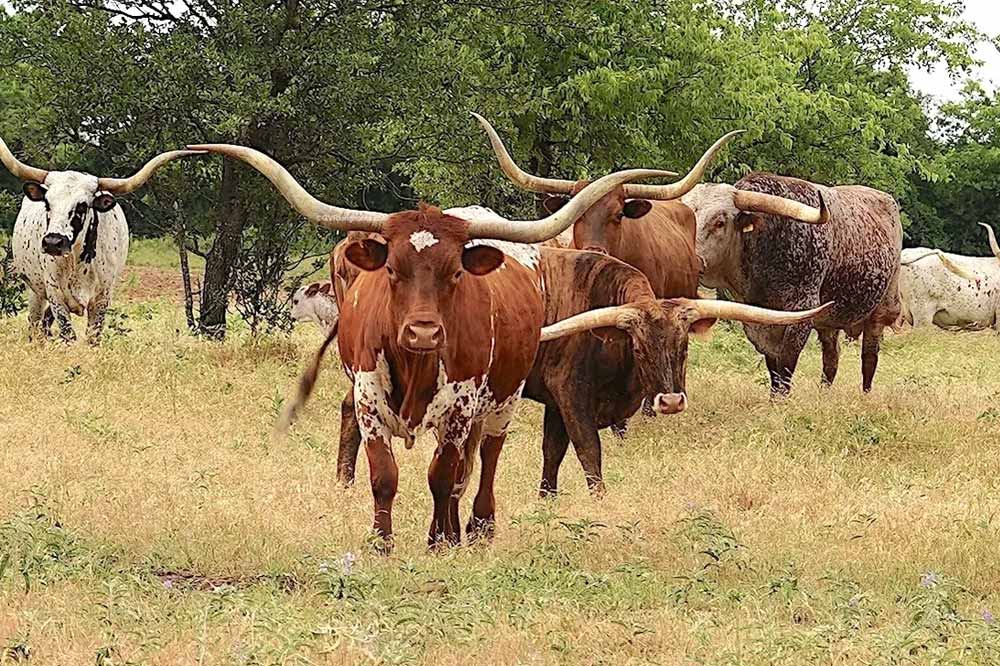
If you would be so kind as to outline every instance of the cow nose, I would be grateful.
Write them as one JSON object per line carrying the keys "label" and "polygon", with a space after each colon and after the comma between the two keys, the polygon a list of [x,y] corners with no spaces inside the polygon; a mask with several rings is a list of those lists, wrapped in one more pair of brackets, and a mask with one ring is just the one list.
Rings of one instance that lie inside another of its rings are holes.
{"label": "cow nose", "polygon": [[666,415],[682,413],[686,408],[687,404],[686,394],[682,392],[680,393],[663,393],[657,394],[654,400],[654,410],[658,413]]}
{"label": "cow nose", "polygon": [[68,237],[58,234],[47,234],[42,239],[42,250],[47,254],[54,256],[61,256],[67,254],[70,250],[71,243]]}
{"label": "cow nose", "polygon": [[427,352],[436,350],[442,346],[444,339],[444,329],[439,323],[427,321],[419,321],[405,325],[403,332],[403,345],[413,351]]}
{"label": "cow nose", "polygon": [[603,247],[590,245],[584,248],[584,251],[594,252],[599,254],[606,255],[608,254],[607,250]]}

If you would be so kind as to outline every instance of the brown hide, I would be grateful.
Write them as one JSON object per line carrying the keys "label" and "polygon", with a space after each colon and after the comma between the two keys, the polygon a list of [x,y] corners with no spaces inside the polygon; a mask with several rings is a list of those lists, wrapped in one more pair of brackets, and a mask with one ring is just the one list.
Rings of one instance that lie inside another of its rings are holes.
{"label": "brown hide", "polygon": [[[574,249],[604,252],[638,269],[645,275],[658,298],[684,297],[696,297],[700,265],[695,249],[697,226],[695,215],[687,206],[675,201],[626,201],[623,188],[619,188],[604,197],[575,222],[573,229],[573,245]],[[578,181],[573,190],[574,195],[587,186],[590,181]],[[565,199],[557,198],[546,203],[550,209],[560,206]],[[646,213],[634,218],[627,215],[634,209]]]}
{"label": "brown hide", "polygon": [[[537,269],[506,257],[500,267],[484,275],[473,274],[470,262],[477,256],[498,253],[495,248],[466,248],[468,223],[429,206],[392,216],[383,231],[388,254],[383,267],[359,273],[351,284],[349,271],[341,275],[343,263],[334,252],[334,273],[344,279],[337,295],[341,313],[338,341],[342,363],[356,388],[345,404],[344,414],[356,418],[369,459],[375,505],[375,531],[391,544],[391,509],[398,481],[398,470],[390,446],[393,435],[412,441],[413,433],[430,417],[429,427],[436,428],[440,443],[428,474],[435,505],[428,543],[457,542],[460,538],[457,503],[471,472],[471,460],[483,436],[484,472],[469,525],[479,529],[493,529],[492,479],[507,423],[493,423],[505,403],[515,400],[535,358],[544,313]],[[416,353],[403,343],[408,318],[415,312],[440,318],[444,344],[427,353]],[[442,393],[438,411],[429,412],[445,378],[449,386],[468,381],[478,392],[484,381],[490,397],[486,404],[464,393]],[[384,380],[387,372],[392,394],[367,399],[365,387]],[[356,244],[372,242],[351,240],[343,253],[354,262]],[[416,239],[433,237],[433,243],[418,243]],[[345,416],[343,425],[352,425]]]}
{"label": "brown hide", "polygon": [[572,441],[592,492],[603,492],[600,430],[612,426],[621,427],[639,408],[644,397],[662,391],[683,391],[683,369],[686,353],[686,330],[682,354],[666,340],[670,332],[663,322],[663,311],[657,302],[646,278],[637,270],[611,257],[593,252],[581,252],[542,247],[542,271],[545,287],[545,322],[549,324],[594,308],[645,301],[651,309],[647,326],[631,335],[621,331],[603,330],[569,336],[542,344],[525,386],[524,396],[544,404],[546,409],[543,431],[543,472],[540,490],[542,495],[556,492],[558,471],[568,445]]}

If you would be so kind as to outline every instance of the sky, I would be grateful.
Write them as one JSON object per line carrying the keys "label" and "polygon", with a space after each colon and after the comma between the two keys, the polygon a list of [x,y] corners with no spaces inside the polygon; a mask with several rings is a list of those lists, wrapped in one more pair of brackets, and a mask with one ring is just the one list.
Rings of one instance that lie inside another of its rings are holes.
{"label": "sky", "polygon": [[[947,101],[957,99],[961,88],[961,82],[952,82],[943,67],[939,66],[932,72],[913,70],[910,75],[912,83],[917,90],[933,96],[939,101]],[[1000,33],[1000,0],[966,0],[965,19],[973,23],[980,31],[992,37]],[[1000,87],[1000,53],[992,44],[984,42],[977,47],[977,57],[985,63],[973,73],[973,77],[983,82],[987,89],[994,90]]]}

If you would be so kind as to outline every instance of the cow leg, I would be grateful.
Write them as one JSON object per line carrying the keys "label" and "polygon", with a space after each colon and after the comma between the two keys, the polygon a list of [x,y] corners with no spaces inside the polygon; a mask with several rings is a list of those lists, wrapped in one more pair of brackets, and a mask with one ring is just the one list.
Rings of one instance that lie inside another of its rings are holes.
{"label": "cow leg", "polygon": [[863,390],[866,394],[872,390],[872,383],[878,364],[881,338],[884,330],[884,325],[872,322],[867,322],[863,333],[862,346],[862,384]]}
{"label": "cow leg", "polygon": [[33,340],[42,335],[49,335],[52,322],[51,315],[51,310],[47,308],[47,299],[43,296],[31,290],[28,296],[28,310],[29,338]]}
{"label": "cow leg", "polygon": [[781,351],[777,356],[768,359],[768,368],[771,375],[771,387],[772,395],[776,397],[786,397],[790,392],[794,373],[801,353],[804,348],[812,329],[810,325],[796,325],[786,327],[781,344]]}
{"label": "cow leg", "polygon": [[602,452],[600,439],[596,425],[591,419],[591,415],[583,412],[574,413],[563,410],[563,414],[570,414],[569,418],[564,420],[566,430],[573,445],[584,472],[588,487],[593,495],[599,497],[604,495],[605,489],[602,473]]}
{"label": "cow leg", "polygon": [[428,547],[435,548],[446,544],[457,545],[460,541],[461,537],[457,522],[457,500],[453,508],[453,493],[461,473],[460,468],[463,464],[463,449],[452,443],[454,440],[447,441],[440,445],[435,453],[428,470],[428,481],[434,504],[433,514],[428,536]]}
{"label": "cow leg", "polygon": [[933,325],[934,316],[937,312],[937,306],[935,302],[924,306],[916,306],[911,309],[912,323],[912,328],[929,327]]}
{"label": "cow leg", "polygon": [[540,497],[554,496],[557,492],[558,473],[569,445],[569,436],[566,431],[565,424],[558,408],[552,405],[546,405],[545,409],[543,431],[543,463],[542,478],[539,493]]}
{"label": "cow leg", "polygon": [[482,538],[489,540],[493,538],[495,531],[495,513],[496,507],[494,487],[498,461],[506,438],[506,434],[499,435],[487,435],[483,440],[480,451],[482,468],[479,488],[473,504],[473,510],[466,528],[470,541]]}
{"label": "cow leg", "polygon": [[338,449],[337,472],[337,479],[339,483],[345,486],[353,485],[355,479],[357,458],[361,442],[361,434],[355,411],[353,390],[348,390],[341,405],[341,420],[340,439]]}
{"label": "cow leg", "polygon": [[52,302],[50,308],[59,328],[59,335],[61,340],[68,343],[72,342],[76,340],[76,335],[72,325],[69,310],[63,305]]}
{"label": "cow leg", "polygon": [[375,437],[365,442],[365,447],[370,469],[370,475],[374,504],[373,532],[380,542],[377,547],[384,555],[392,551],[392,506],[398,487],[398,467],[394,458],[389,441],[381,437]]}
{"label": "cow leg", "polygon": [[88,343],[95,346],[99,344],[103,329],[106,313],[110,303],[109,295],[105,294],[95,298],[88,306],[87,311],[88,323],[86,333],[86,338]]}
{"label": "cow leg", "polygon": [[823,377],[822,381],[823,385],[832,386],[836,377],[839,365],[840,349],[840,330],[824,330],[818,332],[818,334],[822,349]]}

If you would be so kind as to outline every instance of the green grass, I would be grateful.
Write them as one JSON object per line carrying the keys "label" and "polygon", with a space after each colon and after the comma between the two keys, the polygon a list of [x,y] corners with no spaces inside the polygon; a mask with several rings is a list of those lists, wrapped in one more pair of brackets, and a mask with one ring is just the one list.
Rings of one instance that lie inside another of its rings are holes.
{"label": "green grass", "polygon": [[[130,240],[129,255],[129,265],[159,268],[179,269],[180,262],[175,242],[169,238],[134,238]],[[204,259],[189,252],[189,262],[192,270],[202,271],[204,267]]]}
{"label": "green grass", "polygon": [[993,335],[919,331],[887,338],[873,395],[860,394],[859,345],[845,345],[839,381],[830,391],[819,388],[818,349],[809,345],[790,400],[770,402],[762,365],[740,331],[726,326],[692,347],[689,412],[674,418],[634,419],[624,442],[605,435],[606,498],[590,498],[572,452],[564,465],[558,500],[536,499],[540,462],[540,409],[523,403],[499,465],[499,524],[495,543],[429,554],[424,546],[431,502],[425,475],[434,444],[424,436],[411,451],[396,447],[402,477],[395,510],[397,549],[388,559],[368,548],[371,500],[363,457],[357,486],[343,490],[334,483],[339,401],[347,384],[334,357],[321,377],[316,397],[288,438],[272,438],[274,419],[320,336],[315,328],[300,328],[289,338],[251,339],[241,332],[220,345],[184,335],[183,314],[168,302],[121,303],[115,328],[102,348],[27,343],[23,319],[0,320],[0,488],[0,662],[50,664],[355,664],[359,663],[494,664],[968,664],[1000,661],[1000,630],[989,614],[1000,611],[1000,505],[997,466],[1000,339]]}

